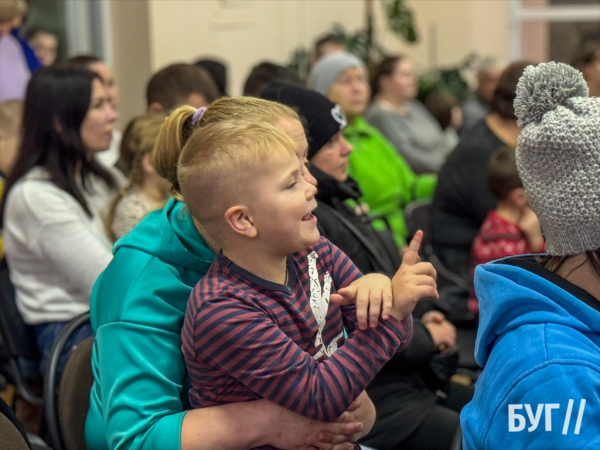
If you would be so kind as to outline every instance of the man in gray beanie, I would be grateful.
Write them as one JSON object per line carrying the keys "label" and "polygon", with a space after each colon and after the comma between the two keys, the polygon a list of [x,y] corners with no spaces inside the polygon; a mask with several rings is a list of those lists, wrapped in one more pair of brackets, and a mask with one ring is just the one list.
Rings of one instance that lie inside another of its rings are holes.
{"label": "man in gray beanie", "polygon": [[527,197],[540,222],[549,256],[539,260],[531,256],[509,258],[476,268],[475,285],[480,304],[480,326],[477,338],[476,359],[484,369],[478,381],[473,401],[463,409],[461,419],[464,449],[500,448],[523,449],[600,449],[600,98],[588,96],[588,89],[582,74],[570,66],[552,62],[528,67],[519,81],[515,103],[516,116],[523,129],[518,140],[517,163]]}

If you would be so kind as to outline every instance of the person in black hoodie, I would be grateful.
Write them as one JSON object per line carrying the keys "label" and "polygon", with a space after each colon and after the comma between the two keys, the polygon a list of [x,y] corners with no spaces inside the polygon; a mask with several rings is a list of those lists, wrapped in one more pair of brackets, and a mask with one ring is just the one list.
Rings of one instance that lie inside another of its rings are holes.
{"label": "person in black hoodie", "polygon": [[[455,343],[456,335],[455,329],[431,303],[422,302],[414,313],[415,318],[412,342],[406,350],[397,354],[380,372],[366,389],[377,410],[377,420],[370,434],[361,442],[380,450],[411,449],[448,449],[459,423],[459,410],[472,398],[473,388],[446,381],[453,372],[453,365],[445,364]],[[304,121],[309,145],[308,155],[310,172],[318,182],[317,207],[314,213],[317,217],[320,232],[345,252],[363,273],[379,272],[393,277],[400,264],[399,253],[390,234],[389,240],[373,229],[365,210],[359,202],[361,195],[360,187],[346,172],[351,147],[345,139],[342,132],[347,123],[342,109],[318,93],[274,81],[261,92],[262,98],[286,104],[296,110]]]}

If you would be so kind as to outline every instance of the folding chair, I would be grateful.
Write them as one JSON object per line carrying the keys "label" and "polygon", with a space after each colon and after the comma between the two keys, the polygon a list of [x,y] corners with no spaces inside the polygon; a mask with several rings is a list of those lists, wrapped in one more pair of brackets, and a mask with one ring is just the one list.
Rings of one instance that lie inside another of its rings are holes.
{"label": "folding chair", "polygon": [[93,342],[93,337],[88,338],[78,344],[72,351],[62,373],[61,380],[57,380],[60,357],[69,339],[75,331],[91,320],[88,312],[70,321],[57,337],[51,351],[46,372],[44,387],[45,416],[52,445],[54,450],[86,450],[84,435],[85,422],[89,406],[89,396],[93,382],[93,376],[91,368],[91,358]]}

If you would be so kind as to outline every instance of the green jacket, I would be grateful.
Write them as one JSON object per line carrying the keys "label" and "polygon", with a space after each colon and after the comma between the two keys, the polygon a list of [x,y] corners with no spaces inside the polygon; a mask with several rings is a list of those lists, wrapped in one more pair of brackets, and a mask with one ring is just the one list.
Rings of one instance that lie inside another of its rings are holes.
{"label": "green jacket", "polygon": [[[397,244],[400,248],[405,245],[409,234],[405,221],[403,211],[404,207],[413,200],[432,197],[437,183],[437,175],[416,175],[388,140],[377,130],[368,124],[363,117],[359,116],[355,119],[353,124],[345,128],[344,133],[346,138],[353,147],[353,151],[349,157],[348,174],[357,181],[363,194],[362,201],[369,205],[371,215],[382,215],[387,219]],[[373,226],[380,229],[386,225],[381,221],[374,221]]]}
{"label": "green jacket", "polygon": [[192,289],[212,264],[214,255],[197,231],[189,214],[181,202],[171,199],[163,209],[149,214],[134,229],[115,244],[113,260],[99,278],[92,293],[90,314],[95,337],[92,359],[94,382],[90,397],[90,407],[86,423],[86,441],[89,450],[136,449],[152,450],[179,449],[182,420],[186,409],[189,384],[181,351],[181,330],[188,300]]}

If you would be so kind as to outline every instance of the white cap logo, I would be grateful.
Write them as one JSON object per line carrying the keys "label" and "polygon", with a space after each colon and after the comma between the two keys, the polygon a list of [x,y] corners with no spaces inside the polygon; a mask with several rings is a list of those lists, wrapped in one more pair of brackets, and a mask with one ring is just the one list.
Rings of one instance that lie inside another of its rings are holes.
{"label": "white cap logo", "polygon": [[336,104],[331,110],[331,114],[334,120],[340,124],[340,130],[342,130],[346,127],[348,123],[345,115],[340,106]]}

